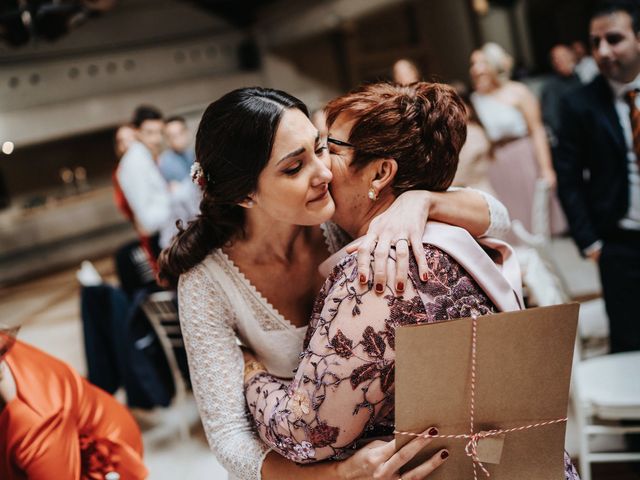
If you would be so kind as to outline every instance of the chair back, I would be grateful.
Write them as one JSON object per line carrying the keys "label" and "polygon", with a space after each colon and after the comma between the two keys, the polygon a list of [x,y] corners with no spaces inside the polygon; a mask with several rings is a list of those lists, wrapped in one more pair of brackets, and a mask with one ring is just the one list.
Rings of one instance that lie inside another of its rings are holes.
{"label": "chair back", "polygon": [[148,318],[161,344],[171,371],[172,377],[175,387],[175,392],[174,403],[180,403],[186,398],[187,390],[187,386],[183,376],[177,356],[175,351],[184,351],[184,344],[180,327],[178,312],[176,305],[176,292],[166,291],[151,293],[141,307]]}

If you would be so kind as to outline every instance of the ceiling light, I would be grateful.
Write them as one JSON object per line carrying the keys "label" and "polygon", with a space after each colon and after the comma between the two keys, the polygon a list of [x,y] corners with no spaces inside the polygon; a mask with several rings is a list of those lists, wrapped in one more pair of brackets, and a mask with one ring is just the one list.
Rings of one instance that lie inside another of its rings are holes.
{"label": "ceiling light", "polygon": [[5,141],[2,145],[2,152],[7,155],[10,155],[14,150],[14,143],[9,141]]}

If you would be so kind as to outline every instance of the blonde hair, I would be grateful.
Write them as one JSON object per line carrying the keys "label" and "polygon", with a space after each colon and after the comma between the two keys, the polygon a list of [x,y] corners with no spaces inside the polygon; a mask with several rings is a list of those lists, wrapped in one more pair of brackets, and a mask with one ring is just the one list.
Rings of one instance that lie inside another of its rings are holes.
{"label": "blonde hair", "polygon": [[496,43],[492,42],[488,42],[482,46],[480,50],[484,55],[488,63],[495,71],[500,82],[500,83],[504,83],[510,80],[514,62],[513,58],[503,47]]}

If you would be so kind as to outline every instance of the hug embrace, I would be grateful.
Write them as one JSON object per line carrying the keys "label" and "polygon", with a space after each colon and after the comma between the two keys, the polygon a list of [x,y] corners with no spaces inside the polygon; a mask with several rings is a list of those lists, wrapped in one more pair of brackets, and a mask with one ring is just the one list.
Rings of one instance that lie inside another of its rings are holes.
{"label": "hug embrace", "polygon": [[[310,121],[304,103],[282,91],[249,87],[230,92],[206,108],[197,135],[194,180],[203,191],[199,217],[184,228],[160,257],[160,277],[178,287],[181,324],[188,355],[193,388],[211,448],[233,479],[400,479],[400,469],[431,440],[417,437],[396,453],[395,442],[385,437],[393,432],[395,331],[398,326],[428,323],[521,308],[520,302],[493,286],[504,281],[499,266],[514,260],[509,245],[483,237],[500,235],[510,227],[506,209],[492,197],[474,190],[449,190],[466,136],[467,110],[453,89],[443,84],[420,82],[406,86],[383,83],[368,85],[330,102],[326,108],[328,137],[323,139]],[[423,478],[446,463],[450,451],[442,449],[424,463],[401,475],[404,480]],[[566,480],[579,478],[565,454]],[[427,436],[439,432],[435,426],[426,429]],[[468,261],[480,252],[482,262]]]}

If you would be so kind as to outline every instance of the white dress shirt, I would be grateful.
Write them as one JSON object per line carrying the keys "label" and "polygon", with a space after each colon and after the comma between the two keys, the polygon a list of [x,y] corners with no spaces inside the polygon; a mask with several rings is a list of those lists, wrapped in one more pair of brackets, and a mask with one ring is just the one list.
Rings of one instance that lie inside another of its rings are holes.
{"label": "white dress shirt", "polygon": [[[629,206],[626,215],[619,221],[619,228],[630,230],[640,230],[640,174],[637,157],[634,148],[629,106],[625,98],[625,94],[630,91],[635,89],[640,91],[640,74],[635,80],[627,84],[623,84],[609,80],[615,99],[614,103],[624,134],[627,149],[629,196]],[[640,108],[640,98],[636,97],[636,107]]]}
{"label": "white dress shirt", "polygon": [[120,161],[116,175],[122,191],[134,215],[137,226],[145,233],[149,235],[160,234],[159,244],[161,248],[166,248],[177,231],[175,225],[176,220],[181,219],[185,221],[191,220],[198,212],[199,193],[190,180],[170,186],[164,179],[149,149],[140,142],[134,142],[129,148]]}

